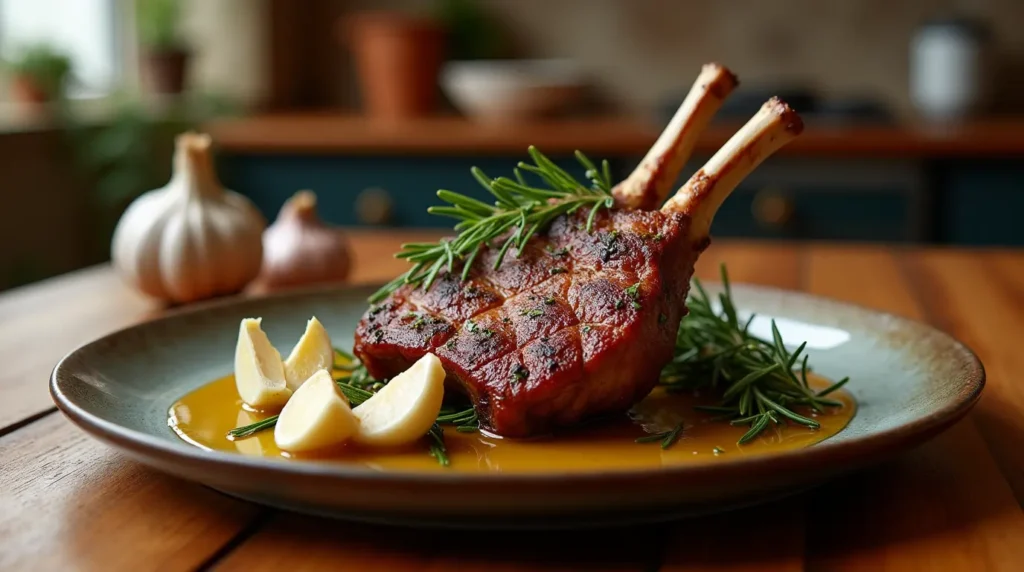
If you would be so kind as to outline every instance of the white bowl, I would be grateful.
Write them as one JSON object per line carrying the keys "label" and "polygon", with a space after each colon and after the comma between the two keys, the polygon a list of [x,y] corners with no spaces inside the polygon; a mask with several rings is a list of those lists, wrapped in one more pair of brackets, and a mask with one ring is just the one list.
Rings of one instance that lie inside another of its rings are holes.
{"label": "white bowl", "polygon": [[481,60],[448,62],[442,72],[441,81],[444,91],[458,109],[469,116],[486,121],[502,121],[519,120],[551,114],[565,109],[579,99],[583,89],[584,81],[581,69],[570,60],[553,60]]}

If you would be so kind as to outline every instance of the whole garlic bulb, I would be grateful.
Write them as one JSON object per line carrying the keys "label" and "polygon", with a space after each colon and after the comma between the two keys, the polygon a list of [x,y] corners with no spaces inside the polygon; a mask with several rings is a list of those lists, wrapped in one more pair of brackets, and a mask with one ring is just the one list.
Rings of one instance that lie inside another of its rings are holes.
{"label": "whole garlic bulb", "polygon": [[156,298],[182,303],[238,292],[259,274],[262,257],[261,236],[266,224],[262,215],[252,203],[242,195],[223,189],[215,173],[210,154],[211,138],[206,134],[184,133],[177,137],[171,181],[162,188],[147,192],[131,203],[117,224],[112,243],[112,259],[115,268],[123,278],[140,291]]}
{"label": "whole garlic bulb", "polygon": [[348,243],[340,229],[323,224],[316,212],[316,196],[312,191],[304,190],[297,193],[284,203],[276,220],[264,233],[263,245],[264,255],[260,284],[271,289],[317,283],[343,281],[347,278],[350,266],[350,256]]}

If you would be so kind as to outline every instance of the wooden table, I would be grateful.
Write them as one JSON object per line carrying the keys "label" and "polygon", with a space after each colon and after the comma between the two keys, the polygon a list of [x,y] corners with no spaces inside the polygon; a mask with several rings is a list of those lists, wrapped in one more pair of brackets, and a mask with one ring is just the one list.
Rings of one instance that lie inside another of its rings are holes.
{"label": "wooden table", "polygon": [[[673,524],[607,531],[501,534],[404,531],[297,516],[240,502],[193,484],[166,477],[130,461],[89,438],[56,413],[45,387],[51,368],[65,352],[106,332],[160,315],[160,307],[127,291],[106,266],[95,267],[0,296],[0,570],[128,570],[213,568],[242,571],[303,569],[522,570],[604,569],[639,570],[1024,570],[1024,354],[1021,350],[1024,315],[1024,251],[925,250],[878,247],[721,242],[713,245],[701,259],[697,274],[714,280],[719,262],[727,261],[733,280],[810,291],[922,320],[951,332],[978,352],[990,376],[984,396],[970,417],[934,441],[891,462],[792,499],[739,512]],[[383,280],[401,269],[387,255],[411,235],[352,234],[357,249],[355,281]]]}

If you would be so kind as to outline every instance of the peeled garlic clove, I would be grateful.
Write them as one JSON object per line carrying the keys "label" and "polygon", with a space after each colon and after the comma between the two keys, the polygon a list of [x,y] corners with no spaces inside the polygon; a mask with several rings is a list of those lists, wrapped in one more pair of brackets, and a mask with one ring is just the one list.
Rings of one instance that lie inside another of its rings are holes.
{"label": "peeled garlic clove", "polygon": [[335,382],[327,370],[323,369],[318,371],[298,388],[284,407],[279,416],[275,427],[274,436],[277,447],[289,452],[298,452],[311,451],[342,443],[354,436],[358,431],[359,423],[349,406],[348,401],[338,389]]}
{"label": "peeled garlic clove", "polygon": [[405,371],[394,378],[373,396],[353,410],[360,423],[359,432],[356,436],[356,441],[363,444],[378,446],[395,446],[415,441],[427,433],[435,421],[442,404],[444,389],[445,372],[439,359],[434,354],[427,354]]}
{"label": "peeled garlic clove", "polygon": [[313,316],[308,322],[305,332],[284,363],[285,378],[289,389],[295,391],[308,379],[321,368],[329,370],[333,367],[334,357],[334,351],[326,328]]}
{"label": "peeled garlic clove", "polygon": [[278,409],[287,402],[292,393],[286,384],[283,365],[279,353],[273,346],[261,328],[261,318],[248,318],[241,321],[235,356],[235,380],[239,395],[245,403],[254,408],[262,410]]}

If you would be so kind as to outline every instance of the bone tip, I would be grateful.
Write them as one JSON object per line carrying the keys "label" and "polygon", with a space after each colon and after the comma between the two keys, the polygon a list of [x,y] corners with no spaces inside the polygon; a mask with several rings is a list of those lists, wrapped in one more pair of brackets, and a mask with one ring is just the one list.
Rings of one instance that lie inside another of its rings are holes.
{"label": "bone tip", "polygon": [[736,88],[739,84],[738,77],[728,68],[716,62],[710,62],[702,66],[702,75],[710,75],[713,79],[709,87],[715,88],[719,91],[724,92],[723,97]]}
{"label": "bone tip", "polygon": [[772,97],[769,101],[764,104],[763,109],[765,112],[778,117],[780,122],[784,125],[784,130],[794,136],[799,135],[804,130],[804,124],[798,113],[778,97]]}

